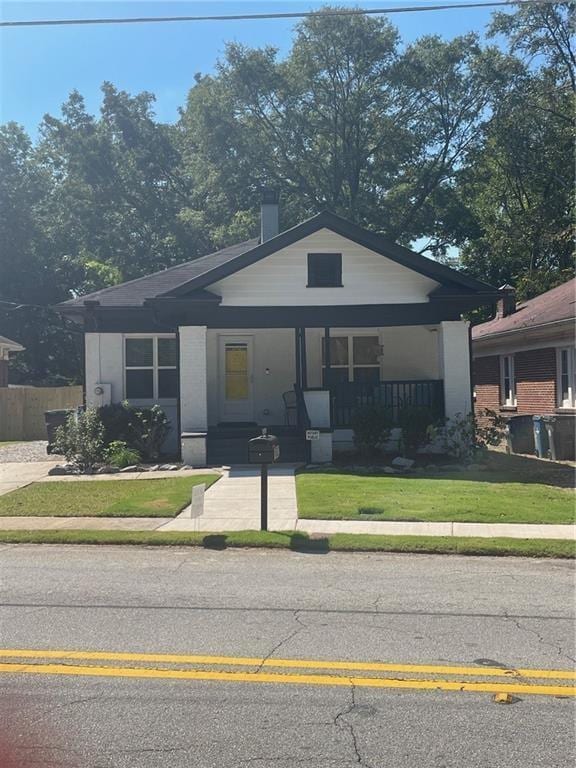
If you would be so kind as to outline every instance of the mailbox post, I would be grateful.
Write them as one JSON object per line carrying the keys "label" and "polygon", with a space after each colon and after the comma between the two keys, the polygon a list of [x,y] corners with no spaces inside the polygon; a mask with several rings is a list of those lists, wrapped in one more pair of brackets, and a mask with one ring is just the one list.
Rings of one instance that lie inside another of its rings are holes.
{"label": "mailbox post", "polygon": [[264,531],[268,530],[268,465],[277,461],[279,457],[279,444],[276,436],[267,434],[267,429],[262,429],[262,435],[250,440],[248,448],[248,457],[250,463],[256,463],[261,465],[261,521],[260,530]]}

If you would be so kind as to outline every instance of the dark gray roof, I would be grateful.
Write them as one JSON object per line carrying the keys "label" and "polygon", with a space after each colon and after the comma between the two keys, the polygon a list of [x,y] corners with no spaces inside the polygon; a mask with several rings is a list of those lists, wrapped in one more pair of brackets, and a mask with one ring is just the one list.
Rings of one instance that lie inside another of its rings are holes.
{"label": "dark gray roof", "polygon": [[176,266],[114,286],[69,300],[59,305],[61,307],[82,307],[85,301],[97,301],[101,306],[130,307],[142,306],[145,300],[165,293],[215,268],[220,266],[257,246],[259,242],[257,238],[233,245],[216,252]]}
{"label": "dark gray roof", "polygon": [[499,294],[493,287],[488,285],[403,247],[374,232],[367,230],[328,211],[324,211],[262,243],[255,239],[231,246],[217,252],[169,269],[74,299],[58,306],[64,310],[76,307],[82,308],[85,302],[94,302],[103,307],[141,307],[147,299],[181,297],[206,299],[209,295],[204,289],[209,289],[210,285],[323,228],[327,228],[340,235],[435,280],[448,289],[447,294],[463,293],[495,297]]}

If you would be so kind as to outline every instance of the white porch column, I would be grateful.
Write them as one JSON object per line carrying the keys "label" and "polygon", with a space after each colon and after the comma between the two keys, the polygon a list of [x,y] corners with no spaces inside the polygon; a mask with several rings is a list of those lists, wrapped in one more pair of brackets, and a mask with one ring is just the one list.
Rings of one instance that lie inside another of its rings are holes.
{"label": "white porch column", "polygon": [[469,330],[469,321],[443,321],[440,325],[439,353],[440,357],[440,368],[444,382],[445,415],[448,419],[459,413],[466,417],[472,410],[470,369]]}
{"label": "white porch column", "polygon": [[207,326],[179,326],[180,376],[180,413],[182,461],[193,466],[206,466],[206,442],[208,423],[207,392],[207,350],[206,346]]}

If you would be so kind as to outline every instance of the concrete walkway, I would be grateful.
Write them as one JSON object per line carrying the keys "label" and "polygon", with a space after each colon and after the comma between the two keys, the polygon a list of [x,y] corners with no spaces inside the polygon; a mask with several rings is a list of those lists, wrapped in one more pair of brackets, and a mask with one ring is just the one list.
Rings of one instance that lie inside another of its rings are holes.
{"label": "concrete walkway", "polygon": [[[190,518],[188,510],[161,527],[161,531],[197,531],[214,532],[219,531],[260,530],[260,468],[238,466],[223,470],[223,477],[208,489],[205,495],[203,515],[197,518]],[[280,531],[294,530],[298,521],[295,476],[295,468],[287,466],[270,467],[268,483],[268,529]]]}
{"label": "concrete walkway", "polygon": [[37,482],[47,478],[49,470],[61,461],[55,460],[53,461],[29,462],[20,462],[0,463],[0,495],[16,490],[33,482]]}

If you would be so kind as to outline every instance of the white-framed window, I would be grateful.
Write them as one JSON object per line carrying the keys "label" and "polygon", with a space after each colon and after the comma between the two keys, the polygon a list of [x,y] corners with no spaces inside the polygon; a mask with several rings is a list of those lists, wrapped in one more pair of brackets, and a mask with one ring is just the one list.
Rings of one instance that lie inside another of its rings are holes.
{"label": "white-framed window", "polygon": [[[330,336],[330,384],[344,382],[378,383],[380,379],[380,365],[381,347],[378,335],[339,334],[338,336]],[[326,378],[326,339],[322,337],[322,363],[323,385],[327,385]]]}
{"label": "white-framed window", "polygon": [[513,407],[517,406],[514,365],[514,355],[502,355],[500,358],[500,401],[502,406]]}
{"label": "white-framed window", "polygon": [[125,336],[124,341],[124,389],[126,400],[165,400],[178,398],[177,340],[175,336]]}
{"label": "white-framed window", "polygon": [[576,350],[572,347],[557,348],[557,404],[559,408],[576,408]]}

